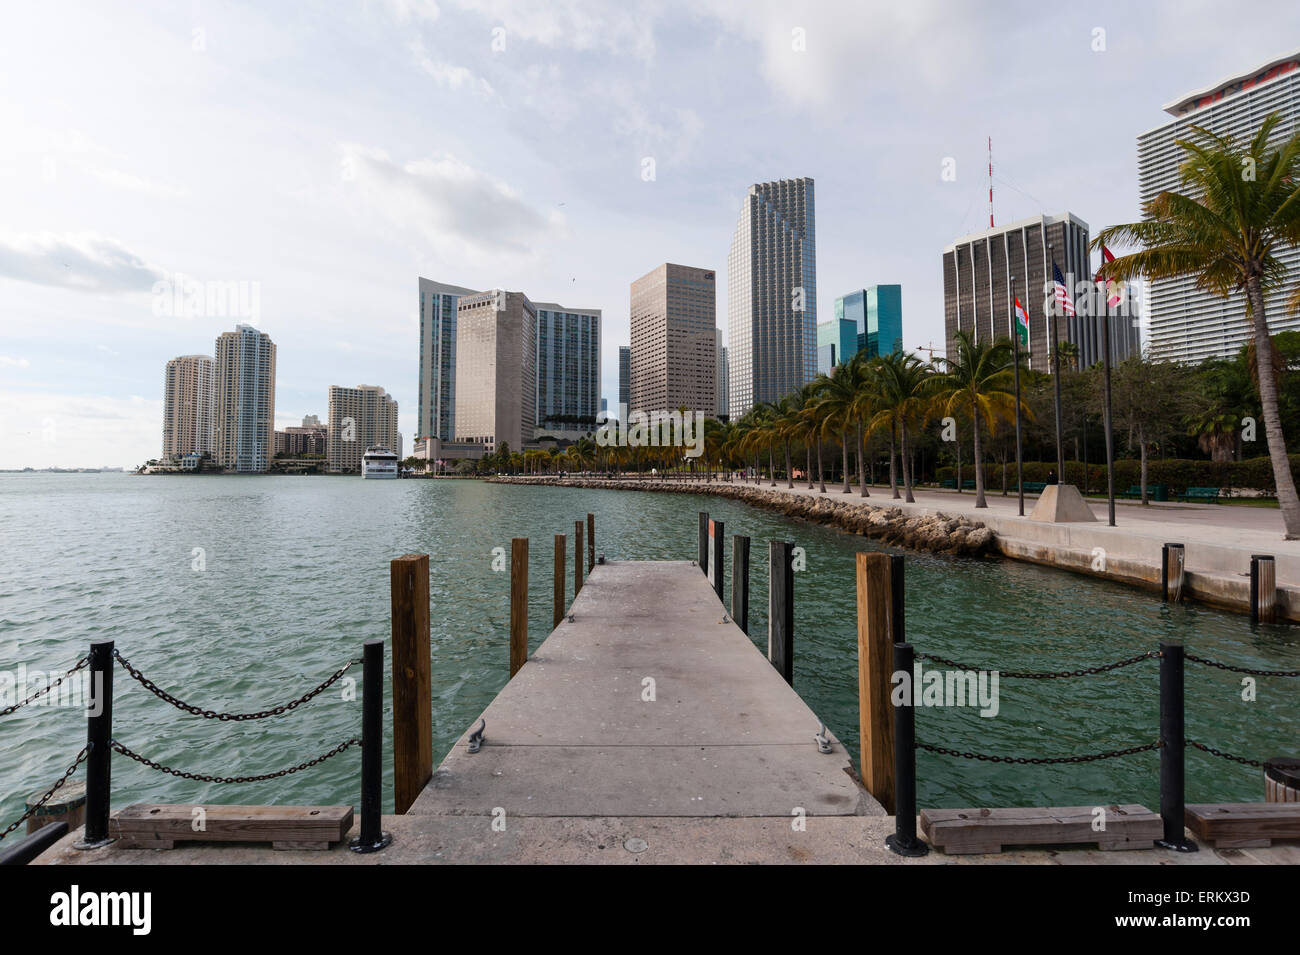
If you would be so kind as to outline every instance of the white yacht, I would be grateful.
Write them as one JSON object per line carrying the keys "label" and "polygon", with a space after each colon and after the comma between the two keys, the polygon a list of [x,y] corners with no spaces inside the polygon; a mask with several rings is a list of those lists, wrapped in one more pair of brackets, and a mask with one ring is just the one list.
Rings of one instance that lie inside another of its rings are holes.
{"label": "white yacht", "polygon": [[379,446],[374,446],[367,448],[362,459],[362,475],[364,479],[397,479],[399,475],[399,464],[397,455],[387,448]]}

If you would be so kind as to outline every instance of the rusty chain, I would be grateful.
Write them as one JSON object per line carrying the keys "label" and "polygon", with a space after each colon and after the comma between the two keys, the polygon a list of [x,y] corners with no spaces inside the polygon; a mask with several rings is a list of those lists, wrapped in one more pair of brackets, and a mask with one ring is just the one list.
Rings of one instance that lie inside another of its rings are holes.
{"label": "rusty chain", "polygon": [[362,742],[359,738],[351,738],[328,752],[294,767],[260,775],[237,777],[221,777],[179,770],[162,765],[138,754],[129,749],[115,739],[111,743],[112,750],[150,768],[176,777],[197,781],[224,784],[259,782],[290,775],[312,767],[329,759]]}
{"label": "rusty chain", "polygon": [[85,655],[76,664],[48,685],[32,694],[24,700],[11,705],[0,710],[0,716],[8,716],[17,710],[56,688],[67,678],[83,668],[89,663],[89,656]]}
{"label": "rusty chain", "polygon": [[340,679],[358,660],[351,660],[322,683],[302,696],[287,703],[270,709],[251,713],[225,713],[199,707],[182,701],[158,687],[154,682],[146,677],[115,649],[113,655],[129,675],[157,697],[179,709],[207,719],[216,719],[222,721],[245,721],[262,719],[283,714],[309,701]]}
{"label": "rusty chain", "polygon": [[[1129,666],[1148,659],[1161,657],[1160,651],[1153,650],[1109,664],[1069,671],[1037,672],[1015,671],[997,671],[1000,677],[1016,679],[1051,679],[1070,678],[1088,675],[1094,675]],[[983,671],[988,668],[972,666],[931,654],[918,652],[914,656],[958,670]]]}
{"label": "rusty chain", "polygon": [[931,745],[919,742],[915,744],[917,748],[940,754],[975,760],[1000,763],[1045,765],[1050,764],[1083,763],[1125,756],[1158,749],[1163,744],[1158,740],[1151,743],[1122,749],[1087,755],[1062,757],[1013,757],[965,752]]}
{"label": "rusty chain", "polygon": [[1300,677],[1300,670],[1287,671],[1283,670],[1276,670],[1254,669],[1235,666],[1199,657],[1188,653],[1184,653],[1185,659],[1211,667],[1238,673],[1261,676],[1292,677],[1290,678]]}
{"label": "rusty chain", "polygon": [[18,820],[13,823],[0,834],[0,841],[5,838],[47,802],[57,790],[61,788],[69,777],[75,772],[77,768],[86,758],[88,751],[88,747],[83,747],[74,762],[65,772],[36,803],[29,808]]}
{"label": "rusty chain", "polygon": [[1186,744],[1212,755],[1241,764],[1257,768],[1266,768],[1269,761],[1254,760],[1224,752],[1210,746],[1189,739],[1185,739]]}

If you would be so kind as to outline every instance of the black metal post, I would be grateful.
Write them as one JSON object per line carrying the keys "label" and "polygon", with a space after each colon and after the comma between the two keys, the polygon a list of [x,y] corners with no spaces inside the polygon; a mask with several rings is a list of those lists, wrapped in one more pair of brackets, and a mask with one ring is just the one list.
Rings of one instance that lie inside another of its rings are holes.
{"label": "black metal post", "polygon": [[697,562],[701,570],[707,577],[709,560],[708,545],[708,522],[709,518],[707,512],[698,512]]}
{"label": "black metal post", "polygon": [[749,597],[749,559],[750,537],[741,535],[733,535],[733,552],[731,614],[736,624],[748,635]]}
{"label": "black metal post", "polygon": [[1161,815],[1163,823],[1163,839],[1156,841],[1158,846],[1181,852],[1198,851],[1197,843],[1185,837],[1185,752],[1184,697],[1184,646],[1179,643],[1162,642],[1160,664],[1160,724],[1161,746],[1160,751]]}
{"label": "black metal post", "polygon": [[725,539],[724,533],[726,524],[722,521],[713,521],[712,525],[713,535],[713,552],[710,558],[710,564],[714,577],[714,589],[719,601],[723,600],[725,569],[724,551]]}
{"label": "black metal post", "polygon": [[[897,854],[912,857],[928,854],[929,848],[916,834],[916,754],[915,750],[914,701],[915,686],[909,682],[911,692],[905,695],[904,702],[895,705],[893,741],[894,745],[895,833],[886,837],[886,845]],[[914,648],[906,642],[895,642],[893,646],[893,666],[896,674],[905,674],[910,682],[914,671]],[[891,569],[897,582],[901,565],[896,563]],[[895,583],[895,600],[898,596],[898,587]],[[895,611],[902,606],[895,602]],[[901,612],[894,615],[901,618]]]}
{"label": "black metal post", "polygon": [[365,642],[363,653],[361,825],[359,837],[349,844],[353,852],[366,853],[379,851],[391,844],[392,836],[381,829],[382,797],[382,767],[383,745],[382,731],[384,656],[384,640],[373,639]]}
{"label": "black metal post", "polygon": [[87,710],[87,770],[85,826],[82,839],[74,845],[80,849],[93,849],[107,845],[113,841],[109,834],[112,737],[113,667],[114,641],[91,643],[89,657],[90,683],[89,706]]}
{"label": "black metal post", "polygon": [[891,609],[891,641],[896,644],[906,643],[905,609],[904,590],[904,578],[905,558],[901,555],[890,555]]}
{"label": "black metal post", "polygon": [[67,834],[69,827],[66,820],[45,825],[10,848],[0,853],[0,866],[17,866],[26,865]]}
{"label": "black metal post", "polygon": [[793,685],[793,575],[792,558],[793,542],[771,540],[769,556],[769,659],[789,685]]}

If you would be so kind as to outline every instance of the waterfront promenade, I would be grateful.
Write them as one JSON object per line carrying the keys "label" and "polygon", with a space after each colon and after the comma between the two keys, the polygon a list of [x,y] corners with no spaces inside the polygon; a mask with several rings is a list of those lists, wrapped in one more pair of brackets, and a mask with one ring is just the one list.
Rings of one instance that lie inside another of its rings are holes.
{"label": "waterfront promenade", "polygon": [[276,850],[264,846],[184,844],[168,850],[124,848],[117,844],[89,852],[72,849],[77,833],[69,834],[36,861],[46,864],[302,864],[593,863],[1178,864],[1208,865],[1300,862],[1300,846],[1178,853],[1159,850],[1038,849],[969,856],[930,855],[906,860],[884,847],[895,822],[858,782],[848,754],[829,727],[830,753],[821,753],[815,739],[821,722],[731,619],[698,566],[683,562],[616,562],[595,567],[563,620],[483,713],[485,736],[480,752],[469,753],[470,724],[407,813],[381,819],[395,840],[385,851],[359,856],[338,842],[328,851]]}
{"label": "waterfront promenade", "polygon": [[1116,502],[1116,527],[1108,526],[1106,499],[1087,499],[1096,522],[1048,523],[1029,519],[1038,495],[1025,495],[1025,517],[1018,517],[1016,495],[1002,496],[1000,490],[986,492],[987,508],[975,508],[975,493],[926,488],[914,490],[915,503],[891,498],[889,486],[868,485],[869,497],[862,498],[856,485],[845,495],[842,484],[827,483],[825,493],[803,481],[788,489],[784,480],[770,481],[651,481],[628,477],[615,481],[578,477],[559,479],[546,477],[505,479],[520,482],[542,481],[635,489],[666,485],[664,489],[728,494],[743,488],[835,504],[899,509],[906,516],[946,515],[980,521],[996,533],[997,550],[1006,557],[1034,562],[1151,588],[1160,587],[1162,544],[1185,544],[1186,595],[1215,605],[1244,612],[1248,609],[1250,557],[1259,553],[1275,556],[1278,618],[1300,622],[1300,541],[1284,541],[1281,512],[1273,508],[1209,504]]}

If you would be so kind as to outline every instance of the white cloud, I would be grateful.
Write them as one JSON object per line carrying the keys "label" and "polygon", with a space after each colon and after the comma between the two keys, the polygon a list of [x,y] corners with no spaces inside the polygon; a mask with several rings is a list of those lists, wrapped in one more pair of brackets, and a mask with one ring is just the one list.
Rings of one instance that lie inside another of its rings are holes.
{"label": "white cloud", "polygon": [[26,369],[30,367],[30,360],[23,358],[15,358],[5,355],[0,355],[0,367],[13,367],[21,369]]}
{"label": "white cloud", "polygon": [[[435,21],[439,18],[441,13],[438,3],[433,0],[379,0],[379,6],[395,21],[402,24],[414,21]],[[366,0],[364,6],[368,9],[370,5],[370,0]]]}
{"label": "white cloud", "polygon": [[346,185],[353,186],[364,201],[392,222],[419,235],[443,252],[463,253],[466,247],[487,254],[507,253],[528,254],[563,229],[563,219],[554,213],[546,217],[530,205],[510,185],[450,155],[397,163],[384,151],[354,144],[341,144]]}
{"label": "white cloud", "polygon": [[91,232],[58,234],[46,233],[0,236],[0,276],[44,285],[96,292],[115,293],[146,292],[164,275],[161,270],[127,248],[117,239]]}
{"label": "white cloud", "polygon": [[495,92],[488,80],[476,76],[468,68],[433,59],[428,54],[422,41],[418,39],[411,43],[411,50],[421,69],[428,75],[433,78],[439,87],[454,90],[468,89],[486,97],[493,97]]}
{"label": "white cloud", "polygon": [[97,167],[91,166],[86,169],[91,175],[108,185],[117,188],[140,193],[161,199],[171,200],[185,198],[188,194],[185,190],[163,183],[159,183],[115,168]]}
{"label": "white cloud", "polygon": [[549,0],[545,4],[533,0],[453,0],[460,8],[481,14],[504,28],[508,52],[511,39],[521,39],[552,47],[573,49],[579,51],[595,50],[647,60],[655,54],[654,24],[660,13],[657,5],[644,0],[624,5],[615,5],[595,0]]}

